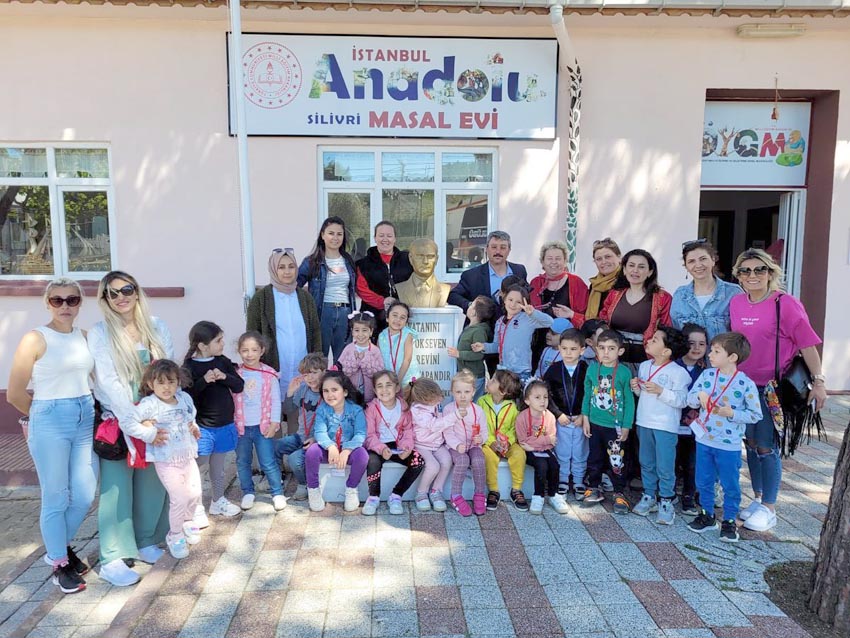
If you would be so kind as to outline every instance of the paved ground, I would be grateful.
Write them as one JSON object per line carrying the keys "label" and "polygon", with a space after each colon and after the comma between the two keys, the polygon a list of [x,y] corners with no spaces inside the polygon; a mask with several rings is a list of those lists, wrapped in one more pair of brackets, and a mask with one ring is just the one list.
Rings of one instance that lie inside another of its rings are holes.
{"label": "paved ground", "polygon": [[[41,560],[37,522],[38,499],[19,490],[0,495],[0,535],[6,575],[0,569],[0,638],[104,636],[114,638],[253,636],[352,638],[418,636],[537,636],[710,638],[801,638],[809,635],[766,599],[762,572],[770,563],[810,558],[817,543],[829,493],[833,467],[850,411],[849,400],[834,400],[829,417],[830,441],[803,447],[785,466],[777,527],[768,534],[746,533],[741,543],[732,546],[689,532],[680,517],[672,527],[661,527],[635,515],[617,516],[600,507],[586,509],[571,501],[569,514],[561,517],[549,509],[539,518],[503,506],[479,519],[447,514],[409,512],[402,516],[346,514],[333,504],[320,514],[310,513],[304,504],[293,504],[277,515],[263,495],[253,510],[235,519],[215,521],[187,560],[162,559],[135,588],[114,589],[91,573],[85,593],[63,597],[49,581],[49,568]],[[97,554],[96,525],[91,515],[84,525],[77,543],[89,557]]]}

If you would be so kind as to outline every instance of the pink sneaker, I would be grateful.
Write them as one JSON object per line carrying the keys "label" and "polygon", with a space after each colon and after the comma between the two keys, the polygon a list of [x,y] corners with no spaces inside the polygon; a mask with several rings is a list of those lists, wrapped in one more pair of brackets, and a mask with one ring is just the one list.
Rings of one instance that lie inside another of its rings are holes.
{"label": "pink sneaker", "polygon": [[467,517],[471,515],[472,511],[467,501],[460,495],[453,495],[451,498],[451,502],[452,506],[456,509],[461,516]]}
{"label": "pink sneaker", "polygon": [[473,495],[473,511],[476,516],[483,516],[486,512],[486,498],[484,494],[477,493]]}

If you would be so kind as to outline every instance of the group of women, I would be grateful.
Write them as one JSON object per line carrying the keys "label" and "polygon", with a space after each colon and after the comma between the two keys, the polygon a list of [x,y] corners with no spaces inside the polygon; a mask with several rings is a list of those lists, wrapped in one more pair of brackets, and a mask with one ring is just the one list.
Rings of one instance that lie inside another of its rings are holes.
{"label": "group of women", "polygon": [[[174,351],[168,327],[150,313],[145,293],[133,276],[114,270],[101,280],[96,299],[104,318],[86,333],[74,325],[84,296],[78,281],[58,278],[47,285],[44,297],[51,321],[25,334],[16,352],[6,396],[25,417],[22,421],[42,489],[41,529],[48,560],[61,576],[62,569],[83,573],[87,568],[69,546],[93,501],[100,476],[99,525],[101,576],[115,585],[129,585],[139,580],[132,561],[155,562],[163,552],[159,547],[168,529],[166,493],[152,467],[134,467],[134,443],[126,436],[129,460],[111,461],[92,455],[94,404],[91,388],[103,411],[115,415],[119,425],[130,418],[144,368],[152,359],[173,358]],[[642,346],[657,326],[695,323],[706,328],[709,338],[731,329],[743,333],[751,342],[754,355],[740,367],[762,388],[774,377],[776,343],[782,371],[800,351],[815,379],[811,397],[819,410],[825,404],[826,390],[816,346],[820,344],[799,301],[781,291],[782,270],[765,251],[751,249],[739,255],[733,270],[739,284],[725,282],[716,275],[717,253],[705,239],[685,243],[682,252],[684,266],[692,280],[670,294],[660,286],[657,264],[651,253],[638,248],[622,255],[618,244],[607,237],[593,243],[592,256],[598,272],[587,283],[567,269],[567,247],[561,242],[546,243],[540,252],[542,273],[529,281],[532,303],[555,317],[568,318],[577,328],[590,318],[600,318],[624,335],[628,348],[622,360],[635,366],[647,358]],[[247,327],[269,337],[263,361],[280,372],[281,388],[287,388],[307,352],[340,353],[348,338],[348,318],[360,297],[361,307],[374,313],[380,329],[385,325],[384,302],[412,272],[406,252],[398,250],[394,225],[384,221],[375,228],[375,244],[356,264],[348,252],[349,238],[343,219],[331,217],[322,224],[314,251],[299,264],[292,248],[274,249],[268,261],[270,283],[254,295],[248,308]],[[768,410],[763,404],[764,419],[747,430],[747,458],[755,495],[773,513],[781,475],[779,440]],[[781,295],[782,316],[772,310]]]}

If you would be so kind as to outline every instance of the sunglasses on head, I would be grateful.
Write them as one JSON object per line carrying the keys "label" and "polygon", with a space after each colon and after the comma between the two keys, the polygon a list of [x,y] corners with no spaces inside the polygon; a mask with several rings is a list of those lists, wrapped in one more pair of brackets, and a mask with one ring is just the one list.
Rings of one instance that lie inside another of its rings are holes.
{"label": "sunglasses on head", "polygon": [[705,245],[709,243],[707,238],[699,238],[701,239],[692,240],[682,243],[682,250],[689,250],[696,247]]}
{"label": "sunglasses on head", "polygon": [[739,267],[737,270],[737,275],[742,276],[748,276],[754,274],[760,276],[768,273],[769,269],[767,266],[758,266],[754,268],[744,267]]}
{"label": "sunglasses on head", "polygon": [[601,247],[608,246],[613,241],[610,237],[606,237],[599,240],[594,241],[592,245],[593,249]]}
{"label": "sunglasses on head", "polygon": [[290,247],[286,247],[284,248],[275,248],[271,251],[274,253],[283,253],[292,256],[294,255],[294,248]]}
{"label": "sunglasses on head", "polygon": [[129,297],[133,295],[136,291],[136,286],[132,284],[128,284],[118,289],[114,289],[108,286],[105,291],[107,296],[111,299],[116,299],[120,296]]}
{"label": "sunglasses on head", "polygon": [[82,300],[82,298],[78,295],[71,295],[67,297],[52,296],[47,299],[50,306],[54,308],[60,308],[63,304],[67,304],[71,308],[79,306]]}

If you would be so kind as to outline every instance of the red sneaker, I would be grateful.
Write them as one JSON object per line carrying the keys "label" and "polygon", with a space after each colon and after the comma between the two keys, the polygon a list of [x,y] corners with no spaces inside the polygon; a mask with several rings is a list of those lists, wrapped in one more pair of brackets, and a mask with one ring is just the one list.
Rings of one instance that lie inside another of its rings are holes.
{"label": "red sneaker", "polygon": [[486,498],[484,494],[480,494],[476,493],[473,497],[473,511],[476,516],[482,516],[487,512],[486,503]]}
{"label": "red sneaker", "polygon": [[460,495],[453,495],[451,498],[451,502],[452,506],[456,509],[461,516],[467,517],[471,515],[472,511],[467,501]]}

